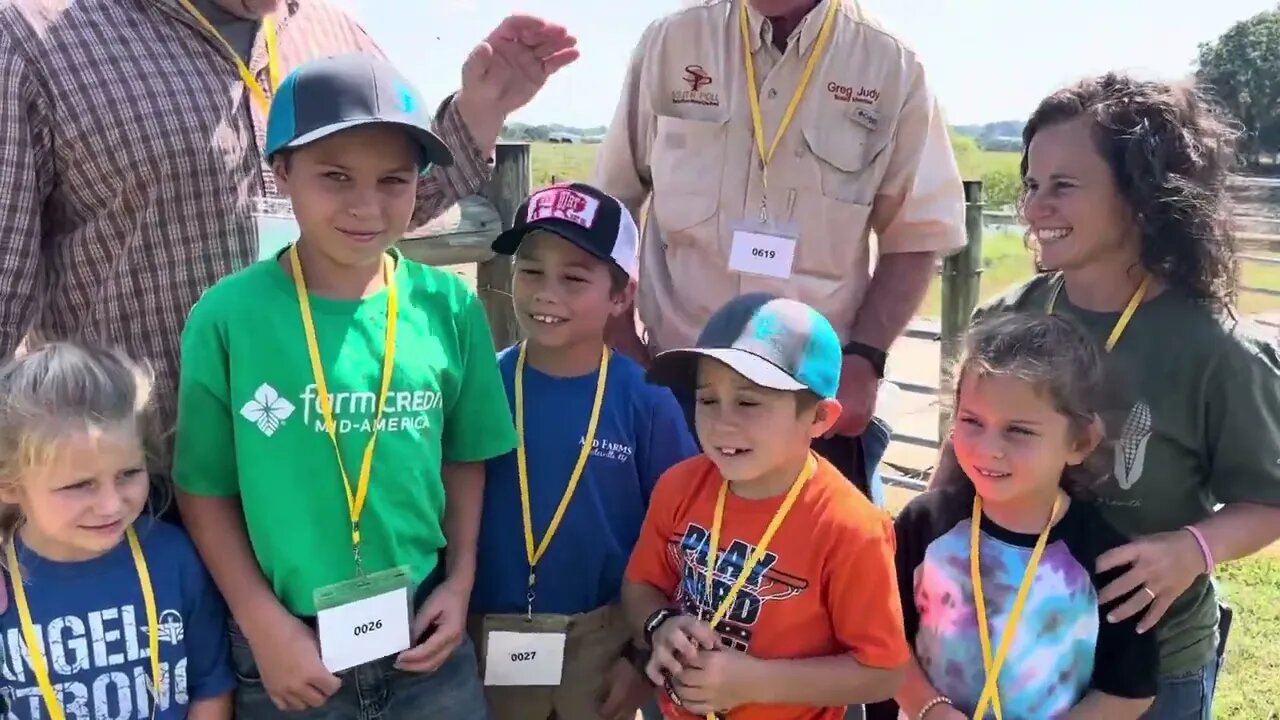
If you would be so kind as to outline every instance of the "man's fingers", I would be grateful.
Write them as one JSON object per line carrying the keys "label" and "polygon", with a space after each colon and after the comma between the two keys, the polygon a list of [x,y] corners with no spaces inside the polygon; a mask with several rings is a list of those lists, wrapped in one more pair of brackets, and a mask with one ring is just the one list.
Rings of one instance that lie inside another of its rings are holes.
{"label": "man's fingers", "polygon": [[464,62],[462,70],[462,81],[464,85],[468,85],[481,79],[487,74],[492,64],[495,52],[493,46],[487,42],[482,42],[473,49]]}

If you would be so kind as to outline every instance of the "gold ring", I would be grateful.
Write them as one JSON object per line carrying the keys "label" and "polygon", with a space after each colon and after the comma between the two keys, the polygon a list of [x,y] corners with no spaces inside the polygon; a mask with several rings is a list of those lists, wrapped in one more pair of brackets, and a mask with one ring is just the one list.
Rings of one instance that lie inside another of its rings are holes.
{"label": "gold ring", "polygon": [[1146,586],[1143,586],[1143,590],[1150,596],[1153,602],[1156,598],[1156,593]]}

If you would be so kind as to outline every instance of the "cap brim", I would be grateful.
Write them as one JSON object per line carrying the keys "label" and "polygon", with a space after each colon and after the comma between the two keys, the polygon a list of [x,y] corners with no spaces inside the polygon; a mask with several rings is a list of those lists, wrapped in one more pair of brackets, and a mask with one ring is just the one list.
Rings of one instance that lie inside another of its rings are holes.
{"label": "cap brim", "polygon": [[299,136],[283,147],[296,148],[309,144],[338,132],[356,127],[381,124],[394,126],[406,130],[422,149],[422,155],[425,165],[451,166],[454,161],[452,153],[442,139],[428,129],[413,122],[382,118],[363,118],[349,120],[324,126]]}
{"label": "cap brim", "polygon": [[585,228],[568,221],[552,218],[547,218],[509,229],[499,234],[491,245],[492,252],[501,255],[514,255],[528,234],[538,230],[549,232],[562,238],[595,257],[607,263],[617,265],[616,260],[592,243]]}
{"label": "cap brim", "polygon": [[655,357],[647,374],[649,382],[666,386],[681,394],[691,394],[695,387],[697,362],[700,357],[712,358],[721,362],[759,386],[780,391],[800,391],[810,389],[773,363],[751,352],[735,348],[688,348],[663,352]]}

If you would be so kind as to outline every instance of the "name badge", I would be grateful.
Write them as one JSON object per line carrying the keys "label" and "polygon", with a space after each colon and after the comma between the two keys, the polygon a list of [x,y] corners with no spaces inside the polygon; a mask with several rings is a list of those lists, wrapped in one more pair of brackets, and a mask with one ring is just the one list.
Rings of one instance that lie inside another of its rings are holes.
{"label": "name badge", "polygon": [[518,632],[494,631],[487,634],[484,684],[488,686],[558,686],[561,681],[564,659],[566,634],[562,632]]}
{"label": "name badge", "polygon": [[783,229],[763,226],[737,227],[733,231],[729,263],[729,270],[747,274],[783,279],[791,278],[797,243],[796,235]]}
{"label": "name badge", "polygon": [[271,259],[300,237],[300,231],[290,203],[287,199],[269,198],[258,198],[255,202],[253,211],[258,243],[258,260]]}
{"label": "name badge", "polygon": [[411,609],[407,566],[316,589],[314,595],[317,612],[318,634],[322,660],[328,670],[335,673],[402,652],[411,646],[410,629]]}

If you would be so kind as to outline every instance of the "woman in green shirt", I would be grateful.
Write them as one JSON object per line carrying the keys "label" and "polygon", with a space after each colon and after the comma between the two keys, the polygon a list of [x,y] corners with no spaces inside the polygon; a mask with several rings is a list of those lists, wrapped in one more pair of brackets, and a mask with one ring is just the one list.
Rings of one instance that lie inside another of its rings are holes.
{"label": "woman in green shirt", "polygon": [[1041,102],[1024,129],[1022,214],[1037,261],[1038,276],[979,309],[975,316],[1001,311],[1066,313],[1082,323],[1106,349],[1112,403],[1104,417],[1112,457],[1096,491],[1105,516],[1134,541],[1099,558],[1099,570],[1130,565],[1128,571],[1101,591],[1098,599],[1114,621],[1138,615],[1142,632],[1155,628],[1161,651],[1159,693],[1144,719],[1209,718],[1220,659],[1220,609],[1212,578],[1213,566],[1251,555],[1280,537],[1280,360],[1275,343],[1241,318],[1234,305],[1238,268],[1227,189],[1234,133],[1219,111],[1193,89],[1109,74],[1060,89]]}

